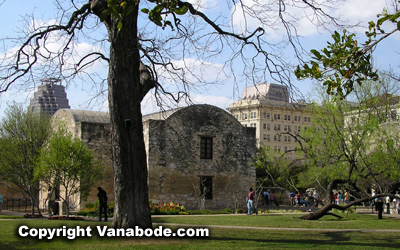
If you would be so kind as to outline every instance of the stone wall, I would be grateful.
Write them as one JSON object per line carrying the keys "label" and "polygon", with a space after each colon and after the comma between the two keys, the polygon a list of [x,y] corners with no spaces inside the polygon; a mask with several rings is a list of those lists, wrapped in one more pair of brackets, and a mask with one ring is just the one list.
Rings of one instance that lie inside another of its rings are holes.
{"label": "stone wall", "polygon": [[[169,202],[180,203],[189,209],[199,209],[201,204],[200,178],[206,176],[212,178],[212,199],[205,199],[204,209],[218,209],[239,207],[244,208],[249,186],[254,186],[256,178],[255,167],[248,164],[256,152],[255,129],[244,127],[232,116],[227,112],[219,108],[208,105],[194,105],[171,112],[167,115],[151,116],[152,119],[144,119],[144,136],[148,161],[149,179],[149,199],[155,202]],[[80,208],[84,208],[85,204],[97,202],[97,187],[101,186],[108,194],[109,203],[114,201],[114,183],[112,161],[112,149],[110,129],[110,124],[105,122],[104,114],[99,114],[103,119],[97,119],[96,115],[89,111],[59,110],[53,118],[56,123],[63,121],[74,136],[80,138],[101,162],[105,166],[104,173],[104,178],[95,185],[86,201],[80,200]],[[212,138],[212,159],[201,159],[200,155],[201,137]],[[40,197],[46,197],[45,189]],[[101,122],[95,122],[96,119]]]}
{"label": "stone wall", "polygon": [[[243,127],[240,123],[224,110],[208,105],[194,105],[179,110],[165,120],[149,120],[145,126],[147,127],[148,147],[149,188],[149,197],[154,202],[178,202],[190,209],[199,209],[201,204],[200,177],[205,176],[212,177],[212,199],[205,199],[205,209],[212,209],[235,208],[235,203],[241,203],[240,207],[244,206],[244,200],[247,195],[249,186],[254,185],[256,179],[254,166],[247,165],[256,152],[255,129]],[[212,138],[213,145],[212,159],[201,159],[200,154],[201,137]]]}

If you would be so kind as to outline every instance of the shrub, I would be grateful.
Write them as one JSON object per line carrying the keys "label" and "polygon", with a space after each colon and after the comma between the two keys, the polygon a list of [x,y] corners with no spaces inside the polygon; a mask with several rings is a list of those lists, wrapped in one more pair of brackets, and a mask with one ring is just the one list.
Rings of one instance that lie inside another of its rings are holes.
{"label": "shrub", "polygon": [[225,211],[227,213],[232,213],[232,209],[228,208],[225,208],[224,212]]}
{"label": "shrub", "polygon": [[149,207],[150,207],[151,214],[158,215],[163,215],[178,214],[182,212],[186,212],[186,211],[183,205],[178,204],[180,203],[174,204],[173,202],[167,203],[161,203],[157,204],[153,203],[150,201]]}
{"label": "shrub", "polygon": [[95,204],[91,203],[87,203],[85,206],[85,208],[89,209],[94,208],[95,208]]}

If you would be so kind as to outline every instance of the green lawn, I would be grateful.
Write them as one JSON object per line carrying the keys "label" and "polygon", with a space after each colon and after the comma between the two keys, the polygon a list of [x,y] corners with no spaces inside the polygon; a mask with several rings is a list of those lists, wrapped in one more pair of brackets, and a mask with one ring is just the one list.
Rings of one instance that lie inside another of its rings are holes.
{"label": "green lawn", "polygon": [[[346,219],[338,220],[333,217],[318,221],[304,221],[297,218],[301,215],[226,216],[199,216],[161,217],[153,218],[154,223],[174,223],[208,225],[224,225],[258,227],[309,228],[334,229],[345,229],[339,232],[318,231],[259,230],[253,229],[210,228],[210,238],[146,238],[100,237],[93,234],[93,237],[81,237],[74,240],[69,240],[65,238],[58,238],[50,240],[39,240],[35,238],[18,236],[18,228],[23,225],[33,228],[56,228],[81,226],[83,228],[89,227],[94,228],[98,225],[107,225],[111,227],[111,223],[102,223],[91,221],[54,221],[38,219],[18,220],[13,219],[0,221],[0,249],[104,249],[218,249],[222,248],[229,249],[243,249],[248,248],[259,249],[263,248],[278,249],[388,249],[399,249],[400,243],[399,232],[351,232],[346,229],[400,229],[400,220],[386,217],[379,221],[376,216],[355,214],[351,214]],[[0,215],[0,219],[6,218]],[[174,231],[177,227],[171,227]]]}
{"label": "green lawn", "polygon": [[162,223],[194,224],[199,225],[223,225],[240,226],[263,227],[296,228],[323,229],[400,229],[400,219],[396,219],[385,217],[379,221],[377,215],[361,214],[351,213],[346,216],[346,214],[337,213],[345,218],[341,219],[338,219],[332,216],[326,216],[319,220],[315,221],[305,221],[298,218],[305,214],[299,214],[276,214],[244,216],[208,216],[205,218],[202,216],[159,217],[153,218],[153,222]]}

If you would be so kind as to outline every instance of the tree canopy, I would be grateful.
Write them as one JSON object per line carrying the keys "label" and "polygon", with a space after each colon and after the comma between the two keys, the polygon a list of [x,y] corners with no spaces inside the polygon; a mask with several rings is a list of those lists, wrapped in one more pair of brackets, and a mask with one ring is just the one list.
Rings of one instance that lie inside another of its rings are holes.
{"label": "tree canopy", "polygon": [[32,214],[34,214],[36,206],[38,214],[40,214],[38,196],[39,190],[39,186],[34,174],[41,148],[45,143],[51,131],[50,121],[50,117],[43,113],[34,113],[28,109],[24,109],[21,105],[14,103],[7,108],[6,115],[0,123],[0,179],[8,181],[16,186],[31,199],[32,209]]}
{"label": "tree canopy", "polygon": [[[333,42],[328,42],[328,45],[320,51],[313,49],[311,52],[313,56],[310,62],[296,68],[295,74],[298,79],[311,78],[321,81],[326,88],[326,93],[339,96],[343,98],[353,91],[356,85],[361,85],[366,80],[378,80],[377,69],[374,68],[372,59],[373,52],[380,42],[400,31],[400,8],[399,10],[400,1],[394,3],[394,7],[392,11],[384,8],[381,14],[377,15],[378,21],[370,21],[368,24],[368,30],[365,32],[367,40],[363,43],[356,41],[354,33],[348,33],[345,28],[341,35],[337,30],[332,34]],[[396,77],[399,82],[400,77]]]}
{"label": "tree canopy", "polygon": [[42,182],[46,184],[47,187],[60,189],[60,199],[66,204],[67,210],[67,218],[69,215],[69,210],[77,207],[78,204],[86,199],[96,183],[102,176],[104,167],[95,159],[93,154],[79,138],[73,138],[72,134],[67,131],[64,126],[60,125],[56,131],[51,136],[47,143],[42,147],[38,161],[38,168],[35,169],[35,177]]}

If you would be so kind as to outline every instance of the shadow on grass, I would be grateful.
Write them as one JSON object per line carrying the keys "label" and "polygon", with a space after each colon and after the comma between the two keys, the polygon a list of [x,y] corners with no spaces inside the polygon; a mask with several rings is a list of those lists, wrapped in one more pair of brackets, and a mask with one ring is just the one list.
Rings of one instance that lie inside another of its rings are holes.
{"label": "shadow on grass", "polygon": [[[262,245],[271,247],[271,249],[278,249],[278,246],[297,249],[305,248],[304,249],[316,248],[321,249],[327,248],[332,249],[370,249],[374,248],[378,249],[389,248],[398,249],[400,241],[394,239],[398,236],[394,235],[385,237],[373,238],[366,241],[361,239],[358,237],[354,238],[354,233],[326,232],[322,233],[325,237],[318,237],[310,238],[306,237],[303,239],[288,237],[271,238],[267,237],[265,239],[253,238],[237,238],[221,237],[215,238],[211,237],[210,240],[216,242],[220,241],[222,245],[228,241],[233,249],[237,245],[239,249],[244,246],[253,247],[261,246]],[[368,238],[370,237],[369,233],[365,233],[363,237]],[[264,233],[268,235],[268,232]]]}

